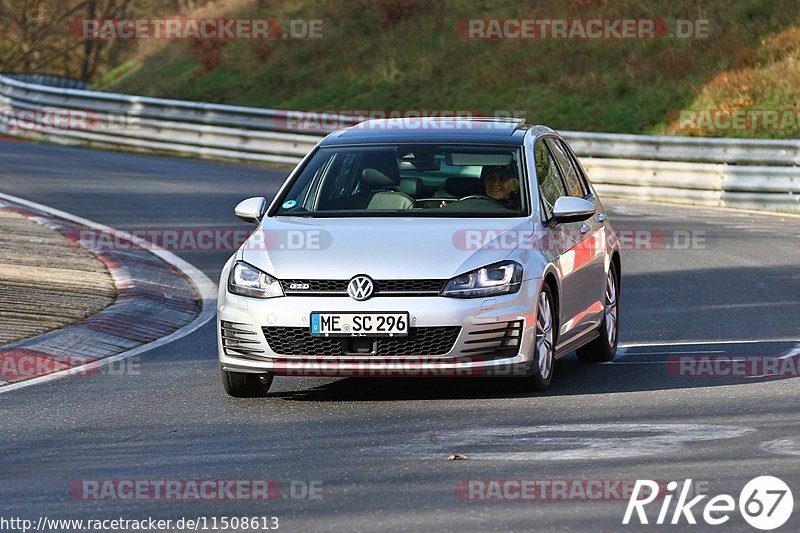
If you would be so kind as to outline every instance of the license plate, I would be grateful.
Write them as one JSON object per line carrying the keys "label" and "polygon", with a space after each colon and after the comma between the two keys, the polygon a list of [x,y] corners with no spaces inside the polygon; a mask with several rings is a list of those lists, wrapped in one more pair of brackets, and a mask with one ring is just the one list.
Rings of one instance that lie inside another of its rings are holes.
{"label": "license plate", "polygon": [[311,335],[350,337],[351,336],[407,336],[409,316],[408,312],[370,313],[354,313],[350,312],[328,313],[320,313],[316,312],[311,314]]}

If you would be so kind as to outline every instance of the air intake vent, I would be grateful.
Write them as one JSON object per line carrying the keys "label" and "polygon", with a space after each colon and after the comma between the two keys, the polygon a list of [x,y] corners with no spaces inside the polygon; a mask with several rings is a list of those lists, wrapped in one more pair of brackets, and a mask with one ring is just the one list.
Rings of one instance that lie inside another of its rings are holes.
{"label": "air intake vent", "polygon": [[259,347],[260,343],[257,332],[247,330],[248,325],[222,321],[221,326],[222,345],[226,355],[235,356],[251,356],[265,353]]}
{"label": "air intake vent", "polygon": [[478,330],[469,331],[469,338],[465,342],[465,347],[461,353],[475,356],[482,356],[498,358],[515,357],[519,352],[524,324],[522,320],[509,322],[480,325]]}

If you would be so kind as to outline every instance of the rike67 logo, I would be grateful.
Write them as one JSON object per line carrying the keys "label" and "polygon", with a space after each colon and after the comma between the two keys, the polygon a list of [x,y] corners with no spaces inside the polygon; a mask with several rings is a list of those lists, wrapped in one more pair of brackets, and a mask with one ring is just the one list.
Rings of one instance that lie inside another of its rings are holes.
{"label": "rike67 logo", "polygon": [[[637,480],[630,498],[622,523],[626,525],[630,524],[635,511],[639,524],[648,524],[652,517],[648,518],[645,507],[659,499],[661,504],[655,524],[698,524],[694,513],[702,513],[702,519],[706,524],[714,526],[725,524],[737,510],[737,502],[732,495],[722,494],[710,498],[704,506],[699,505],[708,495],[699,495],[689,500],[692,489],[692,479],[687,479],[680,487],[678,482],[672,481],[666,485],[666,494],[659,494],[663,484],[648,480]],[[760,476],[748,482],[739,494],[738,509],[745,521],[753,527],[762,530],[773,530],[785,524],[792,514],[794,502],[792,493],[788,485],[778,478],[770,476]],[[677,495],[677,500],[672,510],[672,503]]]}

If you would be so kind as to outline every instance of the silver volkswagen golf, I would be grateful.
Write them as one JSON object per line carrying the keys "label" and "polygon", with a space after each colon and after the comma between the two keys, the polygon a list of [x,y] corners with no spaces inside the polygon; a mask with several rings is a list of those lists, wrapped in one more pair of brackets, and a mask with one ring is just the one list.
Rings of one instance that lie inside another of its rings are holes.
{"label": "silver volkswagen golf", "polygon": [[453,376],[508,376],[536,391],[550,386],[556,359],[575,351],[582,362],[601,362],[613,360],[617,347],[621,263],[619,244],[601,203],[571,148],[554,130],[515,119],[396,119],[367,121],[329,134],[299,163],[270,205],[263,197],[250,198],[236,206],[236,216],[258,227],[222,270],[218,304],[218,352],[223,384],[228,394],[238,397],[264,396],[276,376]]}

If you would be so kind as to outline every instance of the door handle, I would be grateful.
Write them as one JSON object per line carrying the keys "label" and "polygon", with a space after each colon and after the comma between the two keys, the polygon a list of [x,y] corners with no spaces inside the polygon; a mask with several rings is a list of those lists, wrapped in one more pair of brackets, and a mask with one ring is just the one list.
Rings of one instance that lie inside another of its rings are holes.
{"label": "door handle", "polygon": [[590,228],[587,224],[582,224],[579,229],[581,234],[584,234],[588,232]]}
{"label": "door handle", "polygon": [[598,214],[597,221],[601,223],[606,221],[607,219],[607,215],[604,213]]}

